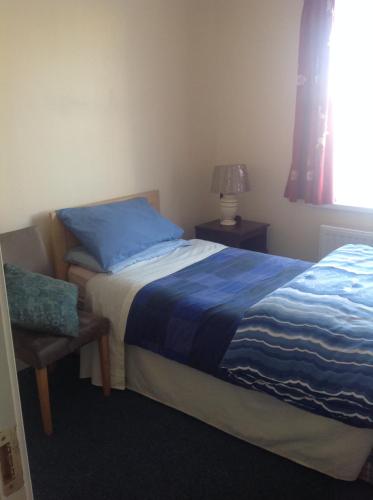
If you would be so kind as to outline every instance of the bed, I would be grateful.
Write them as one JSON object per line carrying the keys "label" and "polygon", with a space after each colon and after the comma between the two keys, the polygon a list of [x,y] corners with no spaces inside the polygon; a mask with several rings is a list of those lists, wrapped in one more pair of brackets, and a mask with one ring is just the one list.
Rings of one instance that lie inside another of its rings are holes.
{"label": "bed", "polygon": [[[76,283],[86,306],[95,312],[109,317],[112,327],[110,343],[112,387],[119,389],[128,388],[199,419],[230,434],[308,467],[339,479],[354,480],[359,476],[373,446],[373,432],[371,428],[358,427],[306,411],[279,400],[271,395],[235,385],[213,375],[166,357],[138,345],[126,345],[124,331],[134,297],[149,284],[193,265],[219,253],[225,247],[214,243],[195,241],[190,247],[177,249],[172,255],[160,258],[155,261],[139,263],[116,275],[96,274],[65,263],[64,256],[67,250],[77,244],[77,240],[64,226],[53,212],[51,218],[53,252],[57,277]],[[98,353],[94,346],[90,346],[81,352],[81,377],[90,377],[94,384],[101,385]],[[109,201],[118,201],[140,197],[145,197],[153,207],[159,210],[159,192],[151,191]]]}

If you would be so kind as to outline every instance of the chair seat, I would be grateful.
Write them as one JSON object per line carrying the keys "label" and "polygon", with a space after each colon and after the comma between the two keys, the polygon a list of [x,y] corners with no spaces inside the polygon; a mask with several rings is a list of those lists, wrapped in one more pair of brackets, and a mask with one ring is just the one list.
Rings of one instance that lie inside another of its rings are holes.
{"label": "chair seat", "polygon": [[84,311],[79,311],[79,322],[80,320],[79,335],[76,337],[72,337],[52,335],[25,330],[18,328],[13,328],[13,340],[16,357],[35,368],[43,368],[51,364],[83,346],[109,333],[109,320]]}

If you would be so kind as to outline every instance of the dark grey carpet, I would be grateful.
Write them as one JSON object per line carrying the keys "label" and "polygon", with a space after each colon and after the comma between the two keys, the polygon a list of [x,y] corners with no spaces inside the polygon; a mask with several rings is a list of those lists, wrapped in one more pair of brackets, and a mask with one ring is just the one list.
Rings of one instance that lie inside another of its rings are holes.
{"label": "dark grey carpet", "polygon": [[373,487],[360,481],[349,483],[335,480],[286,460],[232,437],[190,417],[129,391],[114,391],[109,399],[104,398],[100,390],[83,381],[78,380],[76,358],[72,357],[62,362],[50,379],[50,385],[55,432],[49,439],[42,432],[33,370],[27,369],[19,374],[21,395],[35,500],[187,500],[298,500],[302,499],[355,500],[373,500]]}

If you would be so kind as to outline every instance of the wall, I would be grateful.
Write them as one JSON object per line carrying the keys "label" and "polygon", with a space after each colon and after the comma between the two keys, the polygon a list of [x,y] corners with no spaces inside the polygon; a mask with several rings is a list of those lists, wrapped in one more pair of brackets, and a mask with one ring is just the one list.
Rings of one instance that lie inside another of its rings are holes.
{"label": "wall", "polygon": [[290,203],[283,195],[290,166],[295,102],[298,42],[302,0],[215,0],[215,22],[211,36],[215,41],[216,58],[213,69],[209,70],[214,108],[213,123],[215,127],[215,149],[214,163],[246,162],[250,170],[252,191],[241,196],[240,212],[245,217],[270,223],[270,250],[274,253],[312,260],[317,258],[319,230],[320,223],[373,230],[373,214],[312,207],[301,203]]}
{"label": "wall", "polygon": [[218,197],[208,192],[213,164],[245,161],[250,169],[252,191],[241,196],[240,212],[245,217],[270,223],[269,243],[271,252],[309,259],[317,259],[319,225],[324,223],[372,230],[372,215],[356,212],[331,210],[290,203],[283,196],[290,163],[295,100],[298,39],[302,0],[97,0],[31,0],[0,0],[0,232],[35,223],[40,224],[47,236],[47,212],[53,209],[155,188],[160,188],[162,211],[192,234],[193,224],[218,216]]}
{"label": "wall", "polygon": [[199,174],[208,150],[203,146],[192,149],[190,142],[197,133],[193,128],[193,109],[200,104],[191,98],[198,78],[190,69],[199,54],[192,42],[194,29],[198,28],[191,2],[187,0],[35,0],[0,0],[0,232],[15,229],[33,223],[40,224],[47,236],[47,212],[54,209],[156,188],[160,188],[162,212],[191,232],[192,225],[200,220],[201,205],[205,192],[207,175]]}

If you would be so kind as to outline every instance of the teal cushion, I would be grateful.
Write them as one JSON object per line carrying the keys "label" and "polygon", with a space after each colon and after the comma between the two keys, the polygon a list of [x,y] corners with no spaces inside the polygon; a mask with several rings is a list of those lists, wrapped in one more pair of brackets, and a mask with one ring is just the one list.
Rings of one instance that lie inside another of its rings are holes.
{"label": "teal cushion", "polygon": [[79,330],[79,319],[77,310],[78,292],[77,286],[64,281],[55,279],[41,274],[29,272],[11,264],[5,264],[4,268],[11,322],[15,326],[34,331],[77,337]]}

